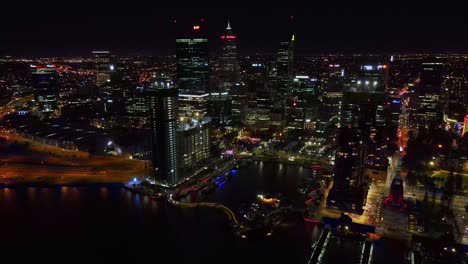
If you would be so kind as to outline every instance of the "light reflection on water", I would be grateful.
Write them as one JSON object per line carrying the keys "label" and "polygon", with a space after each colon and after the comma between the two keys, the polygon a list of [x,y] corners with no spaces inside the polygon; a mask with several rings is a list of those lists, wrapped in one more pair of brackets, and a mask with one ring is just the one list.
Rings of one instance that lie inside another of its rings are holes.
{"label": "light reflection on water", "polygon": [[[179,208],[168,204],[164,199],[156,200],[129,191],[118,185],[98,185],[100,186],[58,187],[24,187],[0,189],[0,212],[5,212],[0,219],[0,225],[12,227],[5,230],[3,236],[13,241],[22,241],[26,239],[40,239],[42,244],[52,243],[53,247],[61,246],[61,242],[55,245],[53,241],[87,241],[79,245],[91,248],[114,247],[133,247],[128,241],[140,241],[151,237],[154,241],[147,243],[148,250],[154,250],[154,245],[160,241],[164,241],[160,251],[169,253],[178,248],[195,248],[184,253],[199,262],[205,261],[203,252],[212,247],[217,248],[211,253],[220,256],[232,256],[232,248],[236,248],[236,256],[241,262],[253,254],[262,256],[264,262],[272,262],[286,255],[291,263],[302,263],[306,257],[304,252],[310,247],[311,241],[317,238],[318,228],[299,222],[267,239],[256,241],[254,248],[248,240],[238,239],[228,227],[226,215],[215,208]],[[206,195],[199,192],[192,192],[185,200],[190,201],[212,201],[224,204],[236,213],[241,203],[254,199],[259,192],[268,193],[281,192],[292,196],[287,198],[295,200],[297,185],[301,176],[309,172],[309,168],[289,168],[289,166],[263,162],[254,162],[233,172],[228,181],[212,193]],[[138,252],[142,243],[138,243]]]}

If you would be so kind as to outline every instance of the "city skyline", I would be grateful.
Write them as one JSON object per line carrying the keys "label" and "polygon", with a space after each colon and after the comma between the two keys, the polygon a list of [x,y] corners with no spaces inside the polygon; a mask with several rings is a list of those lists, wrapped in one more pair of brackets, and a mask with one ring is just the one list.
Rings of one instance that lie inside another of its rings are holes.
{"label": "city skyline", "polygon": [[16,259],[32,256],[36,261],[72,258],[95,262],[105,259],[183,263],[392,263],[410,264],[443,263],[466,264],[468,247],[468,55],[467,21],[460,6],[384,3],[297,3],[276,1],[268,4],[223,2],[222,7],[196,2],[189,4],[133,1],[128,3],[92,2],[64,3],[53,0],[8,7],[0,49],[0,226],[4,227],[0,247]]}
{"label": "city skyline", "polygon": [[[222,34],[228,19],[239,38],[239,54],[252,54],[260,52],[273,53],[277,50],[279,42],[293,32],[297,38],[296,50],[298,54],[349,53],[468,52],[468,32],[464,25],[468,22],[463,13],[463,5],[450,5],[442,6],[407,4],[402,8],[395,3],[390,3],[383,7],[362,3],[353,3],[332,5],[323,3],[306,3],[273,8],[259,3],[250,5],[247,10],[242,4],[229,6],[222,8],[198,3],[182,8],[173,4],[144,2],[138,1],[126,4],[112,4],[107,1],[98,3],[69,6],[59,2],[52,1],[47,5],[33,2],[28,4],[27,9],[14,3],[8,3],[10,11],[1,19],[10,25],[3,31],[4,41],[0,45],[0,55],[35,56],[50,56],[83,55],[92,50],[110,50],[116,54],[163,55],[175,55],[175,46],[172,40],[177,36],[174,23],[198,24],[202,20],[206,26],[209,39],[214,41]],[[211,43],[210,51],[214,52],[215,43]],[[30,21],[36,21],[36,27]]]}

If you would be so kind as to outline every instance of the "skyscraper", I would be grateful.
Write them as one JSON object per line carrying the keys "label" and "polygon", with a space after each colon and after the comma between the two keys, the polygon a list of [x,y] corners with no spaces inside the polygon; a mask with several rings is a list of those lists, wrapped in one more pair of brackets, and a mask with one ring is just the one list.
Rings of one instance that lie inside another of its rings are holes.
{"label": "skyscraper", "polygon": [[442,108],[440,104],[444,70],[444,65],[439,62],[430,62],[428,63],[423,63],[419,78],[419,82],[416,88],[416,92],[412,98],[413,110],[413,119],[418,126],[438,125],[442,120]]}
{"label": "skyscraper", "polygon": [[152,152],[153,172],[156,183],[166,187],[174,187],[178,182],[179,178],[177,148],[177,123],[178,119],[177,98],[178,92],[176,88],[170,87],[154,87],[148,90],[147,92],[150,103],[150,110],[152,133]]}
{"label": "skyscraper", "polygon": [[277,53],[277,89],[278,95],[283,96],[288,94],[291,92],[293,83],[294,68],[294,53],[295,39],[295,35],[292,35],[291,38],[286,41],[280,42],[280,47]]}
{"label": "skyscraper", "polygon": [[180,94],[195,94],[208,92],[209,65],[208,48],[208,39],[203,35],[201,27],[199,25],[195,25],[190,35],[189,36],[181,37],[176,39],[176,55],[177,77],[178,86]]}
{"label": "skyscraper", "polygon": [[[387,139],[396,135],[396,126],[391,127],[390,116],[386,114],[389,107],[387,96],[379,69],[379,65],[364,65],[358,73],[356,79],[352,80],[349,89],[344,90],[341,113],[341,126],[350,126],[358,128],[367,147],[366,167],[381,170],[386,170],[387,165],[387,143],[391,143]],[[381,64],[380,68],[385,67]]]}
{"label": "skyscraper", "polygon": [[462,123],[465,115],[468,111],[468,74],[458,67],[451,70],[445,79],[443,84],[444,96],[444,101],[443,99],[444,107],[444,120],[446,124],[452,127]]}
{"label": "skyscraper", "polygon": [[55,65],[31,65],[32,73],[32,84],[34,91],[34,96],[39,108],[39,111],[43,113],[49,113],[53,112],[58,108],[58,104],[59,94],[57,84],[57,73]]}
{"label": "skyscraper", "polygon": [[240,73],[238,56],[237,51],[237,35],[233,34],[232,30],[229,21],[224,35],[221,36],[221,52],[219,60],[220,66],[220,92],[231,92],[237,83],[238,84],[240,81]]}
{"label": "skyscraper", "polygon": [[92,52],[93,56],[93,63],[95,64],[96,74],[96,81],[95,81],[97,86],[100,87],[107,82],[110,81],[111,77],[110,73],[114,70],[114,66],[112,64],[111,66],[110,53],[109,51],[94,51]]}
{"label": "skyscraper", "polygon": [[334,208],[344,211],[362,214],[364,206],[366,202],[368,183],[364,176],[364,159],[366,149],[359,132],[356,128],[348,126],[339,128],[339,131],[337,141],[337,148],[335,158],[335,166],[333,187],[331,189],[327,198],[327,207]]}
{"label": "skyscraper", "polygon": [[322,85],[321,107],[320,118],[320,122],[327,123],[334,119],[340,120],[341,116],[341,112],[343,96],[343,92],[345,84],[344,67],[339,64],[330,64],[326,66],[326,70],[322,79],[321,85]]}
{"label": "skyscraper", "polygon": [[191,33],[183,37],[176,39],[176,56],[177,80],[179,92],[179,116],[189,118],[198,118],[207,115],[207,103],[209,95],[208,90],[209,74],[208,40],[204,35],[200,25],[194,25]]}

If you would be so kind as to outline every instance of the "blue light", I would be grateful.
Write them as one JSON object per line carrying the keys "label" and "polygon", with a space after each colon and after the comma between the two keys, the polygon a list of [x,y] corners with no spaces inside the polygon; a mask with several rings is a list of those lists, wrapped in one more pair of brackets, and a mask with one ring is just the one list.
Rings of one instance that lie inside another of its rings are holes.
{"label": "blue light", "polygon": [[222,181],[219,185],[218,183],[218,187],[219,187],[223,186],[226,182],[226,180]]}
{"label": "blue light", "polygon": [[231,172],[233,174],[235,174],[237,171],[238,170],[232,169]]}
{"label": "blue light", "polygon": [[393,100],[392,103],[396,104],[400,104],[402,102],[399,100]]}
{"label": "blue light", "polygon": [[135,182],[137,182],[137,178],[135,178],[137,177],[133,178],[133,182],[137,183]]}

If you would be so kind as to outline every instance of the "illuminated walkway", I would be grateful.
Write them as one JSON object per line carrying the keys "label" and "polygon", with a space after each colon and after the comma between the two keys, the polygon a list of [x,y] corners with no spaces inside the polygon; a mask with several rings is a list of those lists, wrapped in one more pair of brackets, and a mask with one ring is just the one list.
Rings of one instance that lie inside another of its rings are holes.
{"label": "illuminated walkway", "polygon": [[170,194],[167,200],[172,204],[177,206],[194,208],[197,207],[209,207],[221,209],[228,217],[231,222],[241,228],[244,227],[239,224],[239,223],[236,218],[235,214],[227,207],[223,205],[215,203],[209,202],[188,203],[184,202],[180,202],[173,199],[173,194]]}

